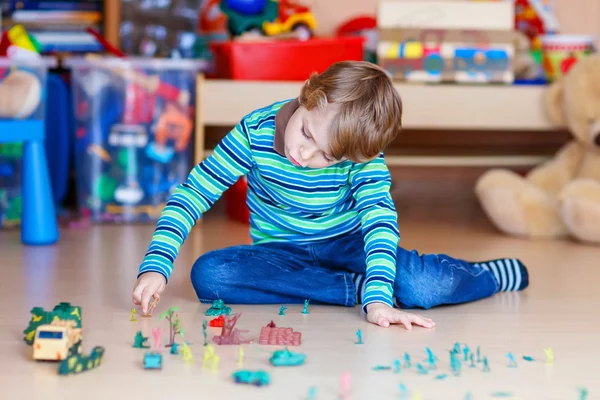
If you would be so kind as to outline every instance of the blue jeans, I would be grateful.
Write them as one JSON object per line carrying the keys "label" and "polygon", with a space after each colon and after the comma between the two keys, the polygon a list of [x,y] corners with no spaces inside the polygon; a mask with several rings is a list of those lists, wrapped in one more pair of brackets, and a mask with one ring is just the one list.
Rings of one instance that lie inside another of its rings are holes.
{"label": "blue jeans", "polygon": [[[235,246],[207,252],[196,261],[191,271],[191,280],[200,302],[207,303],[220,299],[229,304],[299,304],[310,298],[311,304],[326,304],[354,307],[356,301],[356,292],[351,273],[365,274],[366,267],[363,237],[358,233],[322,242],[310,243],[286,242]],[[462,260],[458,260],[443,254],[420,254],[399,247],[397,254],[397,272],[394,287],[394,295],[398,306],[405,308],[430,308],[438,305],[463,303],[488,297],[498,292],[499,287],[493,273]]]}

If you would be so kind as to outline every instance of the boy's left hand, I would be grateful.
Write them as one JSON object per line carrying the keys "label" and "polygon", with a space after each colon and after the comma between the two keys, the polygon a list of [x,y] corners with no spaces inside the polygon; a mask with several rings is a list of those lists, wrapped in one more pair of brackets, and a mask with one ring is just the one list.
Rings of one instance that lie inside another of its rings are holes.
{"label": "boy's left hand", "polygon": [[380,303],[372,303],[367,306],[367,320],[372,323],[384,327],[388,327],[394,323],[402,323],[408,330],[412,330],[412,323],[427,328],[432,328],[437,325],[430,319],[415,314],[409,313],[390,307],[386,304]]}

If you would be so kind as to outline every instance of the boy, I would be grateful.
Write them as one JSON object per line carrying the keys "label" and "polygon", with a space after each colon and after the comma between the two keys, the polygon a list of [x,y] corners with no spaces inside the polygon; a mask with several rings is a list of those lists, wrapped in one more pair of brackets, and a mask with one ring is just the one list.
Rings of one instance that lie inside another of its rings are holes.
{"label": "boy", "polygon": [[187,180],[174,191],[164,209],[140,269],[132,299],[145,313],[150,298],[160,296],[171,273],[177,253],[195,223],[240,176],[247,175],[252,245],[235,246],[206,253],[197,260],[191,271],[192,284],[201,303],[220,299],[233,304],[285,304],[310,302],[351,306],[360,303],[369,322],[385,327],[399,322],[410,330],[413,324],[429,328],[436,326],[432,320],[393,307],[422,308],[472,301],[503,291],[521,290],[528,286],[527,269],[516,259],[503,259],[474,264],[444,255],[422,255],[398,247],[399,235],[396,210],[389,192],[391,179],[381,151],[397,136],[401,128],[402,102],[385,71],[369,62],[340,62],[319,75],[315,74],[306,82],[298,98],[273,104],[250,113],[217,146],[213,154],[193,169]]}

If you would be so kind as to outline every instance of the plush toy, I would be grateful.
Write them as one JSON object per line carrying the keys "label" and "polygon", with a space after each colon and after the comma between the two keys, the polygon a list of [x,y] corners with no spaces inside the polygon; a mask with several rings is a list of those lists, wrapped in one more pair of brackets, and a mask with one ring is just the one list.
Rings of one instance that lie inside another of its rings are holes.
{"label": "plush toy", "polygon": [[498,229],[507,234],[532,238],[552,238],[570,236],[586,243],[600,245],[600,55],[591,55],[582,59],[562,78],[551,85],[545,94],[544,105],[550,119],[556,126],[567,126],[574,137],[552,159],[533,169],[524,177],[507,170],[495,169],[486,172],[476,183],[476,194],[485,212]]}
{"label": "plush toy", "polygon": [[20,70],[10,71],[4,79],[0,79],[0,118],[7,118],[24,119],[30,116],[38,107],[41,100],[42,88],[39,80],[35,74]]}

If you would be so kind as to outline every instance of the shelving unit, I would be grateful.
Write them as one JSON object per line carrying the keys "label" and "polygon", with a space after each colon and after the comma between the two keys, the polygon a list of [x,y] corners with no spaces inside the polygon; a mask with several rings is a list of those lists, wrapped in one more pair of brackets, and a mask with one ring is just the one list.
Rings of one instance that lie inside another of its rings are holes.
{"label": "shelving unit", "polygon": [[[397,83],[395,86],[403,99],[404,113],[403,127],[408,129],[506,131],[514,130],[527,131],[547,131],[556,129],[545,116],[543,110],[543,95],[546,88],[542,86],[500,85],[496,86],[488,85],[477,86],[455,85],[430,85]],[[206,126],[235,126],[246,113],[276,101],[297,96],[303,82],[212,80],[199,76],[197,86],[196,145],[195,150],[197,163],[211,152],[205,148],[205,138],[204,131]],[[394,166],[528,166],[538,164],[547,158],[542,156],[508,155],[504,156],[387,156],[389,164]]]}

